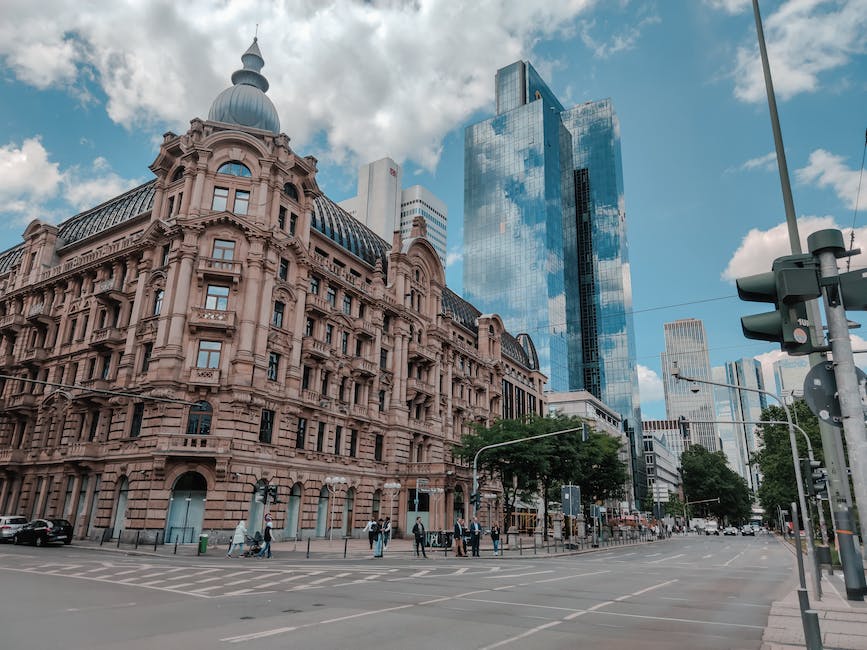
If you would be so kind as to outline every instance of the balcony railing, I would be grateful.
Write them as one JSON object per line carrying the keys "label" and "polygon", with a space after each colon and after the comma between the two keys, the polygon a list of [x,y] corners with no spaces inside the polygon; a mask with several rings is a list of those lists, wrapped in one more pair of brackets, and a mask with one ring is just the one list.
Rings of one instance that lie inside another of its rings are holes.
{"label": "balcony railing", "polygon": [[100,455],[100,443],[90,441],[88,442],[75,442],[68,445],[65,455],[69,460],[78,459],[84,460],[89,459],[97,459]]}
{"label": "balcony railing", "polygon": [[229,440],[223,437],[206,435],[172,434],[159,434],[155,454],[208,456],[221,455],[227,453],[229,448]]}
{"label": "balcony railing", "polygon": [[0,451],[0,466],[4,466],[23,463],[25,458],[25,454],[22,450],[14,449],[4,449]]}
{"label": "balcony railing", "polygon": [[326,359],[330,357],[331,353],[331,347],[324,342],[309,336],[302,337],[302,354],[307,354],[313,357],[321,359]]}
{"label": "balcony railing", "polygon": [[190,383],[195,385],[214,386],[219,386],[221,373],[220,369],[214,368],[203,368],[193,367],[190,372]]}
{"label": "balcony railing", "polygon": [[199,258],[198,275],[202,278],[208,278],[227,279],[235,283],[240,281],[242,269],[242,263],[239,261],[216,258]]}
{"label": "balcony railing", "polygon": [[22,361],[26,363],[41,363],[45,361],[49,355],[48,349],[41,347],[26,348],[22,355]]}
{"label": "balcony railing", "polygon": [[90,340],[91,345],[98,347],[122,344],[126,342],[126,334],[118,328],[114,327],[103,327],[93,331]]}
{"label": "balcony railing", "polygon": [[201,329],[213,329],[227,331],[234,331],[236,316],[235,311],[217,310],[198,307],[192,307],[188,320],[188,324],[192,332]]}
{"label": "balcony railing", "polygon": [[373,325],[367,321],[361,318],[356,319],[354,324],[355,328],[361,336],[361,333],[371,339],[375,338],[376,331]]}
{"label": "balcony railing", "polygon": [[308,310],[315,311],[322,314],[329,314],[333,309],[329,302],[322,296],[317,294],[308,294],[306,298],[306,306]]}
{"label": "balcony railing", "polygon": [[124,297],[123,292],[120,286],[120,281],[113,279],[106,279],[95,283],[94,294],[97,299],[104,302],[112,302],[119,303]]}
{"label": "balcony railing", "polygon": [[367,406],[359,405],[351,405],[349,408],[349,413],[353,418],[369,419],[369,409]]}
{"label": "balcony railing", "polygon": [[436,354],[424,346],[415,341],[410,341],[408,348],[409,358],[419,360],[426,363],[434,363],[436,360]]}
{"label": "balcony railing", "polygon": [[7,331],[18,332],[25,324],[25,317],[21,314],[7,314],[7,315],[0,317],[0,331]]}
{"label": "balcony railing", "polygon": [[378,367],[376,363],[360,357],[352,358],[351,367],[362,375],[371,376],[376,376],[378,371]]}
{"label": "balcony railing", "polygon": [[435,391],[433,385],[416,378],[407,378],[407,390],[418,393],[423,393],[427,395],[433,395]]}
{"label": "balcony railing", "polygon": [[7,410],[18,409],[31,409],[35,407],[37,399],[37,396],[31,393],[18,393],[8,397],[7,404]]}

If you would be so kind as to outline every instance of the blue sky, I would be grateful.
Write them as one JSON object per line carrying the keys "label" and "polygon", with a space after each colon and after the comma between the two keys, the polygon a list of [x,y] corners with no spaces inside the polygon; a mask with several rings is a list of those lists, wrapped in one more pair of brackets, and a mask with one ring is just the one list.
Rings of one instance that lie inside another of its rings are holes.
{"label": "blue sky", "polygon": [[[4,0],[0,41],[0,250],[15,244],[31,218],[57,222],[150,178],[149,168],[165,130],[184,131],[192,117],[206,117],[211,100],[226,86],[257,26],[272,98],[295,150],[319,158],[319,185],[335,201],[354,195],[357,165],[388,155],[404,165],[404,184],[424,184],[447,203],[449,211],[449,285],[460,293],[463,192],[463,127],[492,114],[495,70],[521,58],[532,61],[565,106],[610,96],[620,117],[637,346],[644,417],[664,417],[659,363],[665,322],[694,316],[705,321],[712,365],[748,355],[771,361],[779,355],[772,345],[743,339],[738,317],[764,310],[762,305],[738,302],[732,278],[769,270],[772,259],[789,252],[781,194],[750,0],[562,0],[558,2],[416,1],[365,2],[289,0],[283,3],[192,0],[180,11],[167,3],[122,1],[79,3]],[[818,228],[856,229],[856,245],[866,248],[864,187],[856,207],[867,114],[867,0],[761,0],[787,156],[802,237]],[[853,269],[867,266],[864,255],[854,258]]]}

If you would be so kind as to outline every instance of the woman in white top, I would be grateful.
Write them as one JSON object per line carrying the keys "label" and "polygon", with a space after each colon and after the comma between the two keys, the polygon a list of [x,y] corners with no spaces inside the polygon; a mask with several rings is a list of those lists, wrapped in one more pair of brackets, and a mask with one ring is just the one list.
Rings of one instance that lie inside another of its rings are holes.
{"label": "woman in white top", "polygon": [[243,548],[247,532],[247,530],[244,521],[239,521],[234,532],[231,546],[226,555],[226,557],[232,557],[232,554],[237,546],[239,549],[239,557],[243,552]]}

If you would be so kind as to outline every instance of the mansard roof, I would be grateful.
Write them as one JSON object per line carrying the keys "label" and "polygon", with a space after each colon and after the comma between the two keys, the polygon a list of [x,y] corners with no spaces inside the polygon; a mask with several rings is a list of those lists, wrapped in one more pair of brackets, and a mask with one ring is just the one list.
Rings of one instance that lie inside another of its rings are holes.
{"label": "mansard roof", "polygon": [[109,200],[100,205],[79,214],[62,223],[58,227],[58,237],[64,246],[87,238],[102,232],[146,212],[152,208],[155,192],[156,180],[152,180],[119,196]]}
{"label": "mansard roof", "polygon": [[478,333],[477,319],[482,313],[468,302],[459,296],[447,287],[444,287],[442,297],[442,306],[443,312],[452,314],[454,319],[464,327],[474,333]]}
{"label": "mansard roof", "polygon": [[312,221],[312,227],[360,259],[374,266],[377,259],[382,261],[383,269],[387,269],[387,259],[390,245],[366,226],[354,218],[346,211],[324,195],[319,195],[314,198]]}
{"label": "mansard roof", "polygon": [[19,244],[12,248],[0,253],[0,274],[7,272],[20,261],[24,251],[24,244]]}

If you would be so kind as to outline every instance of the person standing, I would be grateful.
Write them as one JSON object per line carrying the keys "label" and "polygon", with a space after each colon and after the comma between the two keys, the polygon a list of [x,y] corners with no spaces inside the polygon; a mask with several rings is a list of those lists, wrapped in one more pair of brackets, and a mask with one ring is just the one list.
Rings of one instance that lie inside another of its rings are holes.
{"label": "person standing", "polygon": [[383,526],[382,532],[383,540],[383,550],[387,550],[388,544],[389,544],[392,531],[392,527],[390,517],[387,516],[384,521]]}
{"label": "person standing", "polygon": [[244,521],[239,521],[234,532],[231,545],[225,557],[231,557],[236,547],[239,549],[239,556],[243,553],[243,549],[247,531]]}
{"label": "person standing", "polygon": [[465,530],[463,524],[463,519],[459,518],[456,521],[454,528],[454,536],[453,540],[455,545],[455,551],[456,557],[466,557],[466,549],[464,541],[464,534]]}
{"label": "person standing", "polygon": [[370,550],[373,550],[376,535],[374,530],[376,526],[376,522],[372,517],[364,527],[364,531],[368,532]]}
{"label": "person standing", "polygon": [[495,523],[491,526],[490,535],[493,545],[493,555],[498,557],[500,546],[500,529],[498,525]]}
{"label": "person standing", "polygon": [[416,557],[420,556],[419,550],[421,550],[421,556],[427,558],[425,550],[425,529],[420,516],[417,516],[415,524],[412,530],[414,536]]}
{"label": "person standing", "polygon": [[269,560],[272,556],[271,549],[273,522],[272,517],[269,512],[265,517],[264,533],[263,537],[264,543],[261,550],[257,556],[258,558],[267,557]]}
{"label": "person standing", "polygon": [[474,517],[470,525],[470,539],[473,557],[479,557],[480,542],[482,530],[477,517]]}
{"label": "person standing", "polygon": [[373,549],[374,553],[373,558],[381,558],[383,553],[383,541],[382,536],[383,520],[379,519],[374,525],[372,529],[374,536]]}

